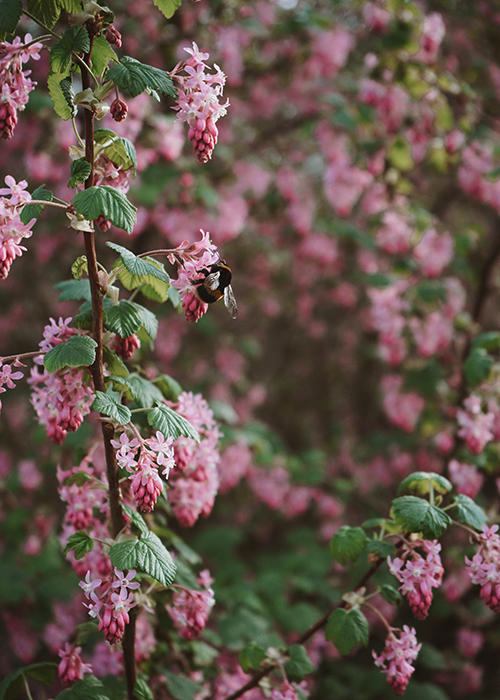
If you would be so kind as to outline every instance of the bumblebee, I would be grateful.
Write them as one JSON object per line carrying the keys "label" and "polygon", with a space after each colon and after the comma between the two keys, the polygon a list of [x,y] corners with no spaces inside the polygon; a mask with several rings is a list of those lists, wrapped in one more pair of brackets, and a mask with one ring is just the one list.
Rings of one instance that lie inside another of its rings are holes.
{"label": "bumblebee", "polygon": [[223,297],[225,306],[233,319],[237,318],[237,305],[231,285],[232,275],[231,269],[223,259],[212,265],[209,269],[204,270],[205,276],[202,280],[196,283],[196,292],[200,300],[209,304],[217,301]]}

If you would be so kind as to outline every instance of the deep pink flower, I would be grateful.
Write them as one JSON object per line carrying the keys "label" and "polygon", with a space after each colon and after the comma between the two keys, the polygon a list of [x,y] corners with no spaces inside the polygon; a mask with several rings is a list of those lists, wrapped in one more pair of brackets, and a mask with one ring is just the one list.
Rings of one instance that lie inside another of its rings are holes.
{"label": "deep pink flower", "polygon": [[388,682],[392,689],[395,695],[399,696],[403,694],[414,671],[412,663],[417,657],[422,644],[417,644],[415,629],[404,625],[402,630],[396,629],[389,632],[384,649],[379,656],[372,650],[372,655],[375,661],[375,665],[384,671]]}

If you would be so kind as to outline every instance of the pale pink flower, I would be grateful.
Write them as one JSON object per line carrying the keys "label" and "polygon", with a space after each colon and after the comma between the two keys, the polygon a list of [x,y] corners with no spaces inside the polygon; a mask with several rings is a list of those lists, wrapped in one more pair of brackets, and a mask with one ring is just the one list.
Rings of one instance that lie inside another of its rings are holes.
{"label": "pale pink flower", "polygon": [[436,12],[425,16],[423,24],[422,33],[420,40],[420,48],[414,59],[430,64],[436,61],[440,45],[445,35],[446,31],[443,19],[441,14]]}
{"label": "pale pink flower", "polygon": [[471,658],[477,655],[484,643],[484,634],[478,630],[474,630],[468,627],[461,627],[457,634],[457,646],[460,652],[465,656]]}
{"label": "pale pink flower", "polygon": [[451,460],[448,466],[450,479],[456,488],[458,492],[468,496],[474,499],[484,483],[484,476],[479,472],[475,466],[464,463],[461,463],[456,460]]}
{"label": "pale pink flower", "polygon": [[205,627],[207,623],[207,619],[215,602],[214,593],[211,587],[212,580],[209,574],[208,570],[201,572],[198,581],[203,590],[191,590],[181,587],[176,586],[173,595],[172,605],[167,605],[166,608],[179,632],[180,637],[190,640],[198,638]]}
{"label": "pale pink flower", "polygon": [[463,438],[468,449],[474,454],[480,454],[488,442],[492,440],[494,436],[492,432],[495,420],[495,415],[491,412],[483,413],[481,405],[481,400],[476,395],[471,395],[464,401],[465,411],[461,409],[457,410],[457,421],[460,427],[458,433],[459,437]]}
{"label": "pale pink flower", "polygon": [[410,217],[406,214],[395,211],[386,211],[383,215],[381,224],[376,231],[376,240],[378,244],[384,252],[394,254],[402,254],[410,251],[410,241],[413,231],[413,224]]}
{"label": "pale pink flower", "polygon": [[92,673],[93,670],[91,664],[84,664],[80,658],[81,648],[66,643],[63,649],[58,650],[61,658],[58,669],[58,674],[60,679],[65,686],[71,686],[77,681],[82,679],[85,673]]}
{"label": "pale pink flower", "polygon": [[413,391],[409,392],[401,392],[402,381],[402,377],[394,375],[387,375],[382,381],[382,389],[384,393],[383,403],[383,407],[389,421],[406,432],[412,432],[415,428],[424,407],[425,403],[424,399]]}
{"label": "pale pink flower", "polygon": [[448,232],[438,235],[435,229],[428,229],[424,234],[422,238],[413,250],[413,255],[420,263],[423,274],[429,277],[439,277],[452,260],[454,252],[454,245],[453,240]]}
{"label": "pale pink flower", "polygon": [[[398,588],[407,598],[413,613],[417,619],[422,620],[426,618],[433,598],[432,588],[438,588],[441,584],[444,571],[439,553],[442,546],[436,541],[418,540],[410,545],[405,545],[402,556],[392,560],[388,557],[389,570],[403,584]],[[417,548],[424,551],[426,556],[422,557]]]}
{"label": "pale pink flower", "polygon": [[372,655],[375,661],[375,665],[384,671],[387,680],[395,695],[399,696],[403,694],[414,671],[412,663],[417,657],[422,644],[417,644],[415,629],[404,625],[402,630],[394,629],[389,632],[384,649],[379,656],[372,650]]}
{"label": "pale pink flower", "polygon": [[469,576],[472,583],[481,586],[480,596],[493,612],[500,612],[500,538],[497,533],[499,528],[497,524],[490,527],[483,525],[479,536],[480,546],[478,550],[471,560],[465,556],[465,561]]}

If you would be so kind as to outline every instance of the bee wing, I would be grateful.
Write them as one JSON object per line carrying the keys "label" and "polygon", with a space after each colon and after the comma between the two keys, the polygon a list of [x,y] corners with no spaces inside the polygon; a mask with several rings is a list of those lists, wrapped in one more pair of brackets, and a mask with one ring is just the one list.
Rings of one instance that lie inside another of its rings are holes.
{"label": "bee wing", "polygon": [[205,287],[213,291],[217,289],[219,286],[220,271],[208,274],[203,283]]}
{"label": "bee wing", "polygon": [[234,320],[237,318],[237,305],[236,301],[231,285],[227,285],[224,290],[224,303],[226,308]]}

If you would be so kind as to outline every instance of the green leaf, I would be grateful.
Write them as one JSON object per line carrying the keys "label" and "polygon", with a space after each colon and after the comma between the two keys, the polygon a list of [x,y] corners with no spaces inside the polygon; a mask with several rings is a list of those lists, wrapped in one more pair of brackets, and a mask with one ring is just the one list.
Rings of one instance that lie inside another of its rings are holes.
{"label": "green leaf", "polygon": [[179,290],[174,287],[175,286],[170,286],[168,290],[168,298],[171,303],[176,309],[180,309],[182,304]]}
{"label": "green leaf", "polygon": [[330,543],[330,550],[334,558],[344,566],[347,565],[347,560],[352,562],[356,561],[365,547],[367,542],[367,538],[365,533],[361,528],[357,527],[342,526],[333,536]]}
{"label": "green leaf", "polygon": [[90,408],[104,415],[108,416],[120,424],[125,425],[130,422],[132,416],[129,408],[116,402],[114,398],[108,394],[98,391],[97,390],[95,398]]}
{"label": "green leaf", "polygon": [[423,282],[415,288],[416,293],[418,297],[427,303],[430,303],[436,301],[445,301],[446,297],[446,291],[444,287],[440,282],[429,280]]}
{"label": "green leaf", "polygon": [[423,495],[430,493],[431,487],[436,492],[442,494],[450,492],[453,488],[452,483],[445,477],[436,473],[432,472],[419,471],[411,474],[403,480],[398,489],[398,494],[402,494],[405,490]]}
{"label": "green leaf", "polygon": [[91,300],[90,284],[88,279],[82,280],[72,280],[62,281],[54,285],[54,288],[60,291],[58,299],[59,303],[64,301],[73,300],[84,300],[90,302]]}
{"label": "green leaf", "polygon": [[139,569],[167,587],[172,583],[175,577],[176,566],[170,554],[161,541],[154,533],[148,531],[147,535],[142,535],[139,540],[135,539],[119,542],[112,547],[109,553],[112,564],[121,570],[132,569]]}
{"label": "green leaf", "polygon": [[[151,276],[155,277],[164,282],[170,285],[170,278],[165,271],[163,266],[155,260],[140,258],[122,246],[108,241],[106,245],[119,253],[123,264],[130,274],[138,277]],[[135,287],[140,285],[136,284]]]}
{"label": "green leaf", "polygon": [[92,48],[91,62],[93,73],[100,77],[107,67],[110,60],[118,63],[119,61],[118,57],[113,49],[102,34],[99,36],[95,37]]}
{"label": "green leaf", "polygon": [[75,484],[80,487],[90,482],[95,482],[95,477],[91,475],[85,471],[81,470],[71,474],[62,481],[65,486],[70,486]]}
{"label": "green leaf", "polygon": [[491,368],[493,364],[493,359],[489,356],[484,348],[474,348],[471,351],[467,359],[464,364],[464,370],[466,379],[469,386],[474,387],[486,380],[489,376]]}
{"label": "green leaf", "polygon": [[395,546],[389,542],[385,541],[381,541],[376,539],[370,539],[367,544],[367,553],[371,555],[377,555],[377,556],[385,559],[389,556],[394,556],[395,552]]}
{"label": "green leaf", "polygon": [[67,183],[68,188],[75,188],[77,185],[85,182],[89,176],[92,170],[91,164],[83,157],[71,162],[70,171],[70,178]]}
{"label": "green leaf", "polygon": [[59,0],[27,0],[28,11],[33,15],[35,19],[39,21],[41,25],[51,29],[55,24],[60,16],[61,8],[61,4]]}
{"label": "green leaf", "polygon": [[163,93],[175,99],[177,98],[177,92],[173,86],[172,79],[168,73],[157,68],[141,63],[135,59],[127,56],[124,56],[118,65],[113,66],[106,75],[106,80],[113,80],[118,87],[126,91],[134,98],[144,91],[148,92],[153,91]]}
{"label": "green leaf", "polygon": [[165,398],[170,401],[177,402],[179,396],[182,392],[182,388],[180,384],[173,378],[168,375],[163,374],[159,376],[155,379],[155,383],[158,387],[162,393]]}
{"label": "green leaf", "polygon": [[95,359],[95,349],[98,345],[91,337],[87,336],[73,335],[67,341],[56,346],[47,352],[44,358],[43,363],[46,369],[49,373],[53,373],[62,368],[68,366],[72,367],[85,366],[91,366]]}
{"label": "green leaf", "polygon": [[71,79],[60,74],[49,74],[47,79],[48,91],[54,103],[54,109],[58,116],[66,121],[76,116],[78,111],[74,103],[75,94],[73,88]]}
{"label": "green leaf", "polygon": [[314,670],[314,666],[310,660],[304,647],[299,644],[292,644],[289,649],[289,653],[290,659],[286,663],[284,667],[288,678],[293,681],[298,682],[302,681],[305,675],[312,673]]}
{"label": "green leaf", "polygon": [[132,167],[134,177],[137,169],[137,157],[135,147],[131,141],[124,137],[120,137],[113,131],[106,129],[96,129],[94,136],[94,140],[104,147],[104,155],[118,167],[122,166],[124,171]]}
{"label": "green leaf", "polygon": [[263,661],[266,657],[266,653],[265,649],[251,641],[240,651],[238,659],[241,667],[245,674],[251,671],[255,671],[259,670],[261,661]]}
{"label": "green leaf", "polygon": [[457,510],[452,511],[458,521],[471,526],[480,531],[482,526],[488,523],[488,518],[484,510],[469,497],[463,494],[459,494],[453,498]]}
{"label": "green leaf", "polygon": [[168,670],[163,670],[166,677],[168,690],[175,700],[195,700],[196,696],[202,690],[202,686],[187,678],[178,674],[175,674]]}
{"label": "green leaf", "polygon": [[[0,34],[13,34],[15,31],[23,10],[21,0],[0,0]],[[0,40],[2,39],[1,35]]]}
{"label": "green leaf", "polygon": [[132,520],[133,524],[137,527],[142,535],[148,535],[149,529],[144,519],[137,511],[126,505],[122,503],[122,509],[128,517]]}
{"label": "green leaf", "polygon": [[81,214],[88,220],[93,220],[102,215],[116,226],[125,230],[129,233],[131,233],[136,222],[136,209],[123,194],[116,189],[106,185],[94,186],[77,193],[73,199],[72,204],[75,208],[76,212]]}
{"label": "green leaf", "polygon": [[414,161],[412,157],[412,149],[410,143],[402,136],[397,136],[388,150],[388,159],[392,166],[401,171],[410,171],[414,166]]}
{"label": "green leaf", "polygon": [[84,271],[88,274],[88,267],[86,255],[82,255],[77,258],[73,264],[71,268],[71,272],[74,278],[78,280],[81,280]]}
{"label": "green leaf", "polygon": [[6,676],[0,684],[0,700],[15,700],[24,688],[23,676],[29,678],[33,679],[48,686],[52,685],[55,681],[57,670],[57,664],[52,662],[40,662],[17,670]]}
{"label": "green leaf", "polygon": [[485,332],[478,335],[472,339],[471,345],[473,349],[480,348],[487,350],[500,350],[500,333],[496,331],[491,331],[489,332]]}
{"label": "green leaf", "polygon": [[107,312],[107,316],[105,325],[107,329],[123,338],[127,338],[137,331],[142,325],[139,314],[134,304],[126,300],[120,300],[117,304],[113,305]]}
{"label": "green leaf", "polygon": [[163,396],[159,388],[149,381],[144,378],[137,375],[131,375],[127,380],[127,385],[131,390],[135,401],[143,408],[150,408],[154,406],[159,402],[161,403],[163,399]]}
{"label": "green leaf", "polygon": [[153,694],[146,681],[142,678],[138,678],[135,683],[133,693],[134,697],[138,700],[154,700]]}
{"label": "green leaf", "polygon": [[85,27],[81,25],[75,25],[65,32],[60,40],[51,47],[50,52],[50,69],[52,73],[65,73],[69,67],[73,58],[72,53],[84,54],[90,52],[90,39],[87,31]]}
{"label": "green leaf", "polygon": [[[23,224],[28,224],[33,218],[37,219],[43,209],[45,208],[44,205],[26,204],[21,212],[20,217]],[[51,191],[47,190],[40,186],[33,192],[32,197],[33,200],[41,200],[50,202],[53,198],[53,194]]]}
{"label": "green leaf", "polygon": [[62,691],[54,700],[109,700],[102,682],[93,675],[87,675],[81,680],[76,682],[73,686]]}
{"label": "green leaf", "polygon": [[166,438],[170,436],[175,439],[182,436],[194,439],[196,442],[200,442],[200,437],[198,431],[183,417],[178,414],[167,406],[161,405],[148,412],[147,417],[148,423],[156,430],[160,430]]}
{"label": "green leaf", "polygon": [[416,390],[426,398],[433,399],[436,395],[438,386],[444,375],[443,370],[439,363],[433,358],[422,367],[409,370],[406,374],[404,385],[404,390]]}
{"label": "green leaf", "polygon": [[75,557],[78,560],[82,558],[94,548],[94,541],[84,530],[79,530],[70,536],[69,537],[67,543],[62,553],[65,555],[73,549]]}
{"label": "green leaf", "polygon": [[59,3],[62,9],[68,13],[74,14],[82,12],[83,6],[83,0],[59,0]]}
{"label": "green leaf", "polygon": [[379,588],[381,594],[384,599],[392,605],[396,606],[401,604],[402,600],[401,595],[397,589],[391,585],[387,584],[382,584]]}
{"label": "green leaf", "polygon": [[128,369],[120,357],[113,352],[108,346],[103,346],[103,359],[106,364],[108,370],[113,376],[118,377],[128,377],[130,373]]}
{"label": "green leaf", "polygon": [[152,341],[154,341],[157,335],[158,329],[158,321],[156,315],[152,312],[146,308],[141,305],[134,302],[128,302],[133,305],[137,312],[141,321],[141,325],[144,329]]}
{"label": "green leaf", "polygon": [[153,0],[154,5],[158,8],[167,19],[170,19],[178,8],[180,7],[182,0]]}
{"label": "green leaf", "polygon": [[421,532],[426,539],[434,539],[442,535],[447,528],[452,522],[447,513],[423,499],[413,496],[404,496],[394,500],[392,506],[391,515],[405,532],[409,532],[416,533]]}
{"label": "green leaf", "polygon": [[327,640],[331,640],[341,655],[348,655],[353,651],[357,644],[367,646],[369,634],[368,623],[364,615],[358,608],[354,608],[348,611],[342,608],[337,608],[329,617],[325,632],[325,636]]}

